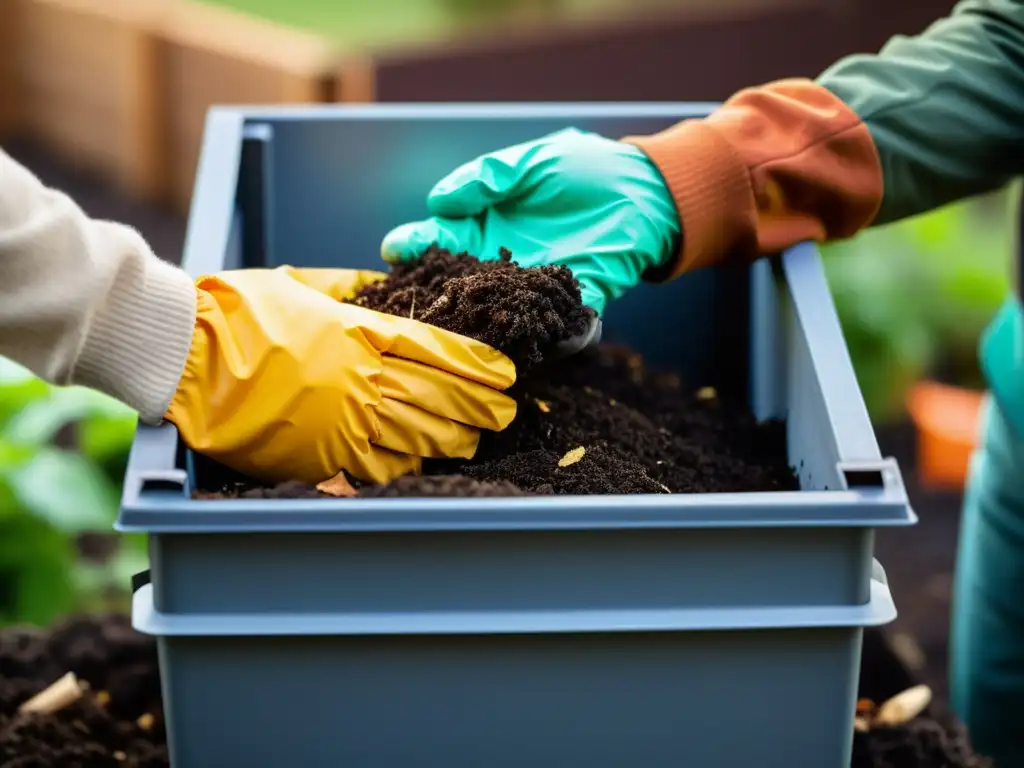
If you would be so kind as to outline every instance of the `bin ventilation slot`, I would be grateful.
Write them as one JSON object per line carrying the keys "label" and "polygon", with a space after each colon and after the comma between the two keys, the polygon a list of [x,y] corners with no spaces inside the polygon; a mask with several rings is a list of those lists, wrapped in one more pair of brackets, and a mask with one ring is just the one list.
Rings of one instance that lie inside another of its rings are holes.
{"label": "bin ventilation slot", "polygon": [[186,495],[186,482],[182,477],[178,477],[171,475],[161,475],[146,477],[141,480],[140,489],[140,494],[166,494],[170,493],[178,495]]}
{"label": "bin ventilation slot", "polygon": [[858,469],[856,470],[845,470],[844,475],[846,482],[847,488],[851,489],[858,488],[884,488],[886,485],[884,473],[882,469]]}
{"label": "bin ventilation slot", "polygon": [[842,462],[838,466],[839,473],[843,480],[847,490],[875,490],[898,491],[904,487],[898,465],[894,459],[887,457],[880,459]]}

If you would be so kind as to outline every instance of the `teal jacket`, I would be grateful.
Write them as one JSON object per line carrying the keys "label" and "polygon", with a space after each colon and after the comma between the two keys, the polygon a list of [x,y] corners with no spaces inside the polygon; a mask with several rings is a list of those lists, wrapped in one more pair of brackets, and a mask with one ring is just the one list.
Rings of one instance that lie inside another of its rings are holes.
{"label": "teal jacket", "polygon": [[879,53],[856,55],[841,60],[814,81],[794,78],[740,91],[707,119],[687,121],[654,136],[626,138],[644,149],[658,167],[673,194],[682,224],[684,245],[665,276],[724,261],[749,259],[807,239],[822,241],[848,237],[867,226],[890,222],[975,194],[996,189],[1024,171],[1024,3],[1013,0],[963,0],[952,13],[915,37],[895,37]]}
{"label": "teal jacket", "polygon": [[837,96],[859,116],[870,132],[880,159],[885,193],[874,223],[885,223],[919,213],[965,197],[997,188],[1024,172],[1024,3],[1011,0],[966,0],[958,4],[950,16],[939,21],[917,37],[895,37],[877,55],[855,55],[838,62],[819,77],[817,82]]}

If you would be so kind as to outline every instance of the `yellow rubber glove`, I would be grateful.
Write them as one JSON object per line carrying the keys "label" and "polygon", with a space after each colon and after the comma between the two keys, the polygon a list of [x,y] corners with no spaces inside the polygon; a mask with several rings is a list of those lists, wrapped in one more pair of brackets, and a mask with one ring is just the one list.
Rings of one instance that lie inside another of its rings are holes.
{"label": "yellow rubber glove", "polygon": [[420,469],[423,458],[472,458],[479,442],[479,429],[502,430],[515,418],[515,401],[500,392],[515,382],[514,363],[483,343],[415,321],[341,303],[363,286],[384,276],[379,273],[348,270],[305,270],[283,267],[271,270],[237,270],[198,279],[197,319],[191,351],[167,416],[191,448],[243,473],[268,480],[323,481],[343,470],[360,479],[380,483]]}

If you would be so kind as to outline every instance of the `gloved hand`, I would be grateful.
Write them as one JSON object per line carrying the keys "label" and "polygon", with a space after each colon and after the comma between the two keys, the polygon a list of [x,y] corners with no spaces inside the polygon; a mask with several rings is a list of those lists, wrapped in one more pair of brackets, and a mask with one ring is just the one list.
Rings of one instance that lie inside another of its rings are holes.
{"label": "gloved hand", "polygon": [[200,278],[196,283],[199,292],[196,329],[185,369],[167,415],[190,447],[234,469],[268,480],[324,481],[343,469],[362,480],[380,483],[420,469],[423,457],[473,457],[481,429],[502,430],[515,418],[516,402],[500,392],[515,381],[514,365],[507,357],[482,343],[413,320],[388,315],[341,302],[382,274],[347,270],[301,270],[283,267],[271,270],[238,270]]}
{"label": "gloved hand", "polygon": [[617,298],[640,281],[645,271],[663,264],[672,257],[679,244],[680,222],[673,200],[659,172],[642,151],[633,146],[572,128],[486,155],[461,166],[439,182],[428,195],[427,206],[432,218],[400,226],[388,234],[381,245],[385,262],[413,259],[434,243],[455,252],[466,251],[482,259],[497,259],[501,247],[509,248],[515,261],[525,267],[553,264],[566,264],[580,281],[584,303],[601,315],[607,302]]}

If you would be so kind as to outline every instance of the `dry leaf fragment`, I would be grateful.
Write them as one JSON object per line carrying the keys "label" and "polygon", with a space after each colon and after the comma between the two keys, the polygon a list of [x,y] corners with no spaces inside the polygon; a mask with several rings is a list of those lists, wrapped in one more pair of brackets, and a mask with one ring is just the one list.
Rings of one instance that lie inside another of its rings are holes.
{"label": "dry leaf fragment", "polygon": [[549,403],[543,400],[536,399],[535,403],[540,411],[545,414],[550,413],[551,409]]}
{"label": "dry leaf fragment", "polygon": [[101,706],[105,706],[110,703],[111,699],[109,692],[103,690],[96,692],[95,698],[96,702]]}
{"label": "dry leaf fragment", "polygon": [[897,726],[908,722],[916,717],[927,708],[932,699],[932,691],[927,685],[917,685],[898,694],[881,705],[875,718],[875,724],[890,726]]}
{"label": "dry leaf fragment", "polygon": [[714,387],[706,386],[698,390],[696,394],[697,398],[703,401],[707,401],[714,400],[717,396],[717,392]]}
{"label": "dry leaf fragment", "polygon": [[343,470],[332,478],[322,482],[315,487],[321,492],[335,497],[344,498],[351,498],[357,496],[357,492],[348,480]]}
{"label": "dry leaf fragment", "polygon": [[149,713],[144,713],[137,719],[136,723],[139,728],[145,731],[152,729],[155,719],[153,715]]}
{"label": "dry leaf fragment", "polygon": [[873,701],[866,698],[862,698],[857,701],[856,706],[856,710],[857,714],[867,714],[874,710],[875,705]]}
{"label": "dry leaf fragment", "polygon": [[671,494],[672,492],[670,488],[665,485],[659,482],[659,486],[665,491],[665,493]]}
{"label": "dry leaf fragment", "polygon": [[585,449],[582,445],[567,452],[558,462],[558,466],[562,468],[572,465],[580,461],[585,456]]}

